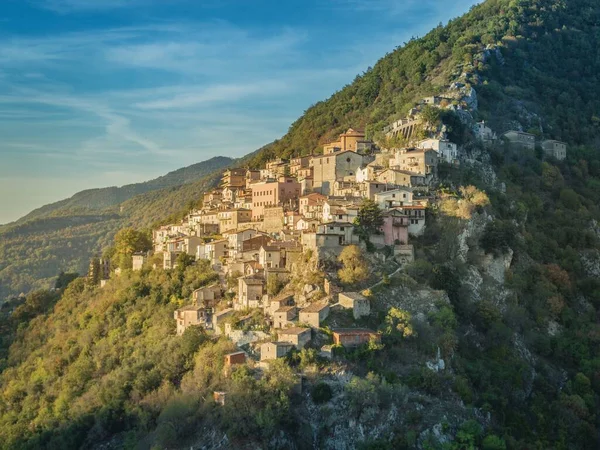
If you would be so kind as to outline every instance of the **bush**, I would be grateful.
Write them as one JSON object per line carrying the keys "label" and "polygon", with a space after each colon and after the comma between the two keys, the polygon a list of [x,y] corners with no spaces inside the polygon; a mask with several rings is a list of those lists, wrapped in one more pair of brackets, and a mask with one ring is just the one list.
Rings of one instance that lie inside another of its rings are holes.
{"label": "bush", "polygon": [[333,397],[333,393],[331,387],[327,384],[323,382],[320,382],[313,387],[311,391],[311,395],[313,402],[317,404],[321,404],[329,401]]}

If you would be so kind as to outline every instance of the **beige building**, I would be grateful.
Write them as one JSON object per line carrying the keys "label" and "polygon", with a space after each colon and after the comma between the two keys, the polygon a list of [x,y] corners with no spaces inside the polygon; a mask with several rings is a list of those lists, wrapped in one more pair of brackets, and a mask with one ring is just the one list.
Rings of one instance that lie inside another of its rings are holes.
{"label": "beige building", "polygon": [[297,349],[302,349],[310,342],[311,338],[311,329],[309,328],[292,327],[284,329],[278,332],[278,341],[288,342],[292,343]]}
{"label": "beige building", "polygon": [[214,283],[214,284],[197,289],[192,292],[192,301],[194,305],[200,305],[210,307],[214,306],[221,297],[221,293],[222,289],[219,283]]}
{"label": "beige building", "polygon": [[235,311],[232,307],[224,310],[214,313],[211,320],[213,329],[215,334],[219,335],[224,333],[225,325],[228,319]]}
{"label": "beige building", "polygon": [[324,195],[331,195],[333,192],[333,184],[336,180],[351,179],[356,177],[356,171],[363,165],[363,156],[353,151],[347,150],[314,157],[311,160],[311,166],[313,169],[313,190]]}
{"label": "beige building", "polygon": [[323,150],[323,154],[329,154],[341,151],[357,151],[366,147],[371,147],[366,143],[373,144],[365,140],[365,133],[361,131],[350,128],[344,133],[340,134],[338,141],[329,143],[324,145]]}
{"label": "beige building", "polygon": [[558,160],[565,160],[567,152],[567,147],[566,143],[560,141],[554,140],[545,140],[541,144],[545,154],[549,156],[553,157]]}
{"label": "beige building", "polygon": [[219,223],[219,228],[221,234],[230,230],[236,230],[241,223],[251,222],[252,218],[252,210],[241,209],[230,209],[222,210],[218,211],[217,216]]}
{"label": "beige building", "polygon": [[377,182],[399,186],[406,186],[411,187],[425,185],[425,176],[417,173],[398,169],[386,169],[377,175]]}
{"label": "beige building", "polygon": [[311,193],[302,196],[299,200],[299,213],[306,218],[316,218],[321,217],[324,202],[327,200],[327,197],[321,194],[317,193]]}
{"label": "beige building", "polygon": [[314,303],[302,309],[299,314],[299,322],[303,324],[305,323],[311,326],[316,328],[320,327],[321,323],[328,317],[330,309],[328,303]]}
{"label": "beige building", "polygon": [[299,173],[302,169],[309,169],[310,156],[303,156],[299,157],[293,158],[290,161],[290,175],[300,176]]}
{"label": "beige building", "polygon": [[189,326],[200,325],[205,326],[209,317],[207,314],[206,308],[202,306],[189,305],[179,309],[174,312],[174,317],[176,321],[177,329],[177,335],[181,336]]}
{"label": "beige building", "polygon": [[532,134],[520,131],[511,130],[503,134],[503,136],[511,145],[525,149],[531,150],[535,150],[535,136]]}
{"label": "beige building", "polygon": [[133,271],[137,271],[141,270],[147,259],[147,254],[143,252],[139,252],[141,253],[134,253],[132,256],[132,269]]}
{"label": "beige building", "polygon": [[261,356],[261,361],[272,360],[285,357],[289,351],[293,349],[294,344],[287,342],[271,342],[262,344],[260,348]]}
{"label": "beige building", "polygon": [[210,264],[216,264],[220,263],[222,258],[228,258],[228,239],[220,239],[205,244],[205,253],[204,258],[212,262]]}
{"label": "beige building", "polygon": [[281,206],[277,206],[273,207],[265,207],[263,211],[263,219],[262,230],[267,233],[277,233],[284,229],[284,225],[285,217],[284,208]]}
{"label": "beige building", "polygon": [[229,169],[225,171],[222,177],[221,187],[226,188],[244,188],[246,185],[246,169],[237,168],[235,169]]}
{"label": "beige building", "polygon": [[276,311],[282,307],[289,306],[293,306],[294,302],[294,298],[293,294],[284,293],[276,296],[270,299],[265,307],[265,314],[269,316],[273,316]]}
{"label": "beige building", "polygon": [[273,328],[284,328],[289,325],[291,325],[297,316],[297,308],[294,306],[283,306],[273,312]]}
{"label": "beige building", "polygon": [[281,267],[281,250],[279,246],[273,245],[269,245],[265,246],[262,246],[259,251],[259,257],[258,261],[260,265],[264,268],[270,268]]}
{"label": "beige building", "polygon": [[429,149],[401,149],[396,152],[394,160],[390,164],[392,168],[422,175],[426,177],[431,177],[436,175],[438,162],[438,154],[435,150]]}
{"label": "beige building", "polygon": [[370,301],[365,297],[361,294],[357,292],[344,292],[339,294],[338,299],[341,306],[345,308],[349,308],[353,310],[353,315],[355,319],[359,319],[361,317],[370,315]]}
{"label": "beige building", "polygon": [[277,206],[291,206],[295,205],[300,194],[300,185],[295,178],[289,177],[280,177],[277,181],[271,180],[258,182],[251,185],[252,195],[252,217],[254,221],[264,219],[265,208]]}
{"label": "beige building", "polygon": [[252,276],[245,276],[238,279],[238,299],[234,309],[257,308],[261,306],[263,294],[264,294],[264,279]]}

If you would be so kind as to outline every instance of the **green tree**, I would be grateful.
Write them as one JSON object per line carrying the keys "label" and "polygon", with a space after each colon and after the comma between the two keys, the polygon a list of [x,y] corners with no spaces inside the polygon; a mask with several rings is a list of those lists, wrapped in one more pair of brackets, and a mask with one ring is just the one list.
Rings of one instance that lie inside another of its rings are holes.
{"label": "green tree", "polygon": [[355,220],[355,224],[357,228],[357,232],[361,239],[368,242],[371,235],[374,234],[379,233],[384,222],[382,212],[378,205],[372,200],[368,199],[364,199],[359,207],[358,214]]}
{"label": "green tree", "polygon": [[344,266],[338,271],[338,275],[341,281],[345,284],[352,285],[361,283],[367,280],[369,275],[369,268],[368,263],[361,249],[355,245],[349,245],[344,248],[339,256],[338,261]]}

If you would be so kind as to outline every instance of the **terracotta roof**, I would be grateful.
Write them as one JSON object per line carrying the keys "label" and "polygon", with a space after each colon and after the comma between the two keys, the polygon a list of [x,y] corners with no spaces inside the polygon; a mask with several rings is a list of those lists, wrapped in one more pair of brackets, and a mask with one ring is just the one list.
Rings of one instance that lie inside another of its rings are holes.
{"label": "terracotta roof", "polygon": [[332,330],[333,333],[342,334],[352,335],[353,334],[378,334],[378,332],[372,330],[361,328],[340,328]]}

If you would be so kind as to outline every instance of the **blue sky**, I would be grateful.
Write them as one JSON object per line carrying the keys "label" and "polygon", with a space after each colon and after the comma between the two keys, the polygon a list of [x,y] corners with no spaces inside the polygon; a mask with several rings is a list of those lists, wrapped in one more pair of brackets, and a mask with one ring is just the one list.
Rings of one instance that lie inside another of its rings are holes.
{"label": "blue sky", "polygon": [[328,0],[0,0],[0,224],[14,220],[33,209],[89,188],[126,184],[145,180],[216,155],[241,156],[283,135],[291,124],[308,106],[328,97],[384,55],[413,36],[420,36],[436,25],[466,12],[477,0]]}

